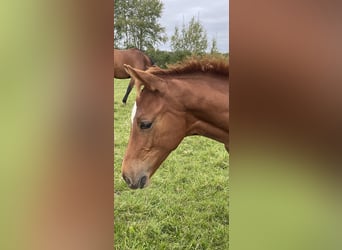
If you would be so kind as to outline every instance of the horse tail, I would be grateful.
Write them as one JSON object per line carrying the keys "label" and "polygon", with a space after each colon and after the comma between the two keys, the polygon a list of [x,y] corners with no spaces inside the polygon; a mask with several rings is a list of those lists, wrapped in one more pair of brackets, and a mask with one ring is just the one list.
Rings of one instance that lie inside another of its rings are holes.
{"label": "horse tail", "polygon": [[147,67],[155,66],[155,63],[153,59],[148,55],[144,52],[142,51],[144,53],[145,57],[145,59],[146,59],[148,64],[149,64]]}
{"label": "horse tail", "polygon": [[150,66],[155,66],[155,62],[154,61],[150,56],[145,53],[146,52],[138,48],[133,48],[131,49],[137,50],[144,54],[148,60],[148,63],[150,63]]}
{"label": "horse tail", "polygon": [[148,58],[151,64],[152,67],[153,65],[154,67],[155,63],[151,57],[147,55]]}

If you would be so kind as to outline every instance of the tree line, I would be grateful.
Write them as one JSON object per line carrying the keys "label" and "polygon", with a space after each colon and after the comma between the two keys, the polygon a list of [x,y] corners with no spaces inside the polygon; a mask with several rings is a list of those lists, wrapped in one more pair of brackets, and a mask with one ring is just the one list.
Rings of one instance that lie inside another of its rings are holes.
{"label": "tree line", "polygon": [[[183,23],[181,27],[175,27],[173,34],[169,39],[165,32],[165,28],[161,26],[158,21],[161,17],[163,6],[162,0],[114,0],[114,47],[123,49],[134,47],[147,52],[159,66],[163,67],[167,64],[173,63],[181,60],[185,57],[191,55],[199,55],[206,54],[209,46],[209,44],[206,31],[200,22],[199,18],[192,17],[188,24]],[[220,54],[217,48],[216,38],[212,38],[210,46],[209,53],[214,54]],[[169,40],[172,52],[158,50],[155,48]]]}

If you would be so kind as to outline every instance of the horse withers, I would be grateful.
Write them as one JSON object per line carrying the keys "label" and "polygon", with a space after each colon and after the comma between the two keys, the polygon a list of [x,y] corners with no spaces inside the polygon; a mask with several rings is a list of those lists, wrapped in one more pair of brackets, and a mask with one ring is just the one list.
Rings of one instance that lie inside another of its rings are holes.
{"label": "horse withers", "polygon": [[130,188],[134,189],[146,187],[151,177],[166,158],[180,143],[184,137],[194,135],[201,135],[223,143],[228,151],[229,135],[229,74],[228,59],[206,58],[200,60],[192,59],[164,70],[156,67],[151,68],[146,71],[142,71],[125,64],[125,69],[135,81],[138,93],[132,118],[130,137],[122,165],[122,176]]}
{"label": "horse withers", "polygon": [[124,64],[130,65],[134,68],[141,70],[146,70],[154,64],[152,60],[145,54],[140,50],[135,48],[131,48],[131,49],[122,50],[116,49],[114,49],[114,78],[121,79],[126,79],[131,78],[124,97],[123,98],[122,102],[125,104],[130,93],[134,85],[134,78],[133,78],[128,74],[124,68]]}

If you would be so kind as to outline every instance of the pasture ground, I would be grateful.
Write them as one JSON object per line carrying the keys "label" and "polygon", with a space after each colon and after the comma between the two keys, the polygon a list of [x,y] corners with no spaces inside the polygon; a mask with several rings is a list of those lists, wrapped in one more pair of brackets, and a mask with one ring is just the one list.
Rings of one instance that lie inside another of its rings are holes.
{"label": "pasture ground", "polygon": [[222,144],[199,136],[185,138],[178,148],[172,153],[152,177],[150,185],[146,189],[130,190],[121,177],[121,163],[128,140],[129,135],[131,110],[135,99],[135,89],[133,89],[126,105],[121,102],[129,80],[115,80],[114,91],[114,184],[115,188],[114,201],[114,250],[126,250],[199,249],[223,250],[228,249],[229,232],[229,217],[228,213],[229,203],[228,187],[229,157]]}

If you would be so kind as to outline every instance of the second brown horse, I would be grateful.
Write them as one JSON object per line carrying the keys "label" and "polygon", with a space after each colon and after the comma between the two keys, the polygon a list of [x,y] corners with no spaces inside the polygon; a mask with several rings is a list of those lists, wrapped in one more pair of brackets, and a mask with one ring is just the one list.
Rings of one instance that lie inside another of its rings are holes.
{"label": "second brown horse", "polygon": [[114,78],[121,79],[126,79],[131,78],[125,94],[122,101],[125,104],[130,93],[134,85],[134,83],[135,79],[130,76],[126,71],[124,68],[124,64],[132,66],[134,68],[141,70],[146,70],[154,64],[152,60],[145,54],[140,50],[135,48],[131,48],[131,49],[122,50],[116,49],[114,49]]}

